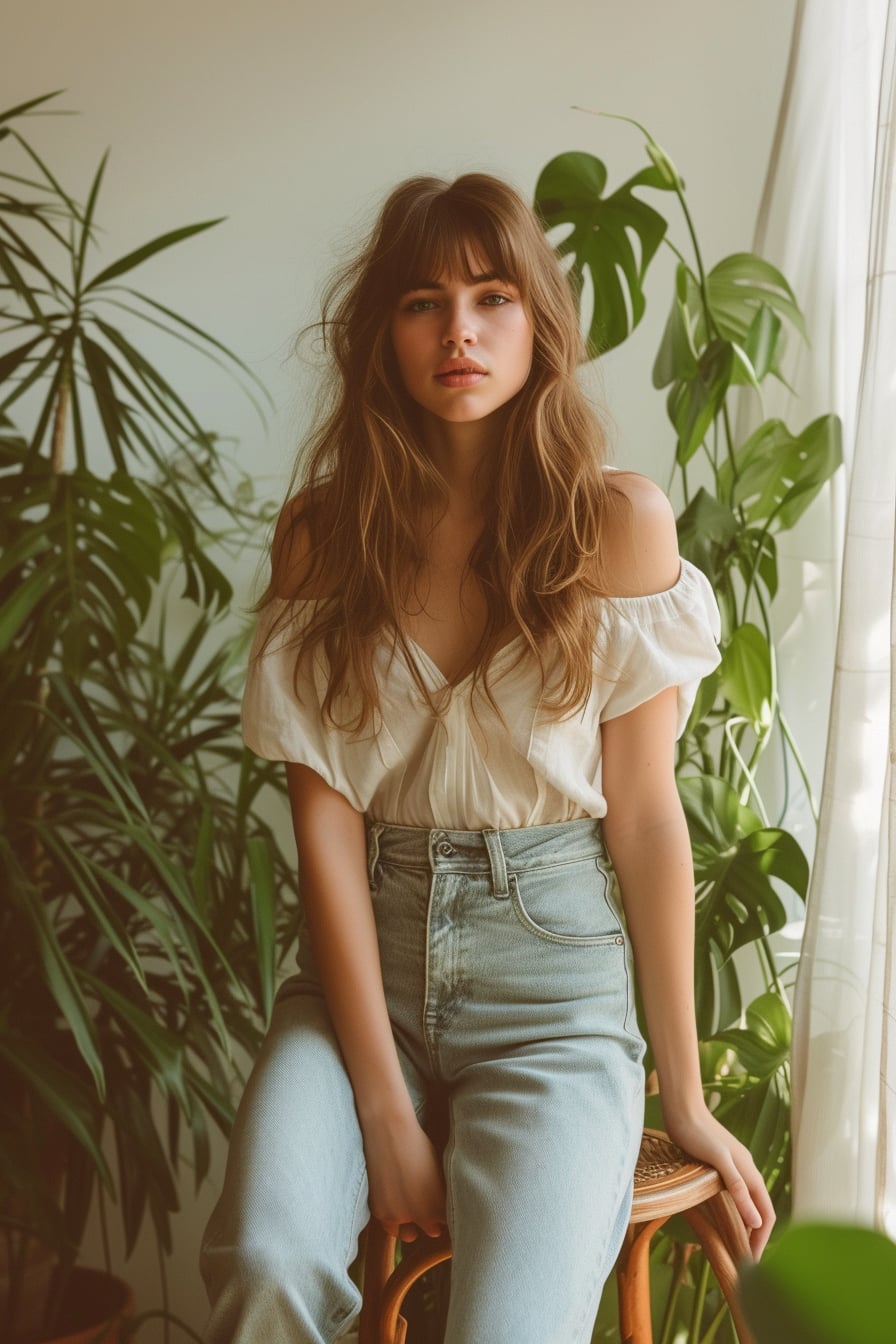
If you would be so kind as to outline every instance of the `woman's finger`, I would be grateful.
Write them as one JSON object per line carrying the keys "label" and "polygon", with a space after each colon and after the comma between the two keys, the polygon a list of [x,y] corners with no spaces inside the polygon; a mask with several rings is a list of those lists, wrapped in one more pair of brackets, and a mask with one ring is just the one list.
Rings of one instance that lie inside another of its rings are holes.
{"label": "woman's finger", "polygon": [[748,1151],[744,1148],[742,1165],[738,1165],[734,1155],[729,1155],[726,1161],[719,1163],[718,1168],[748,1233],[750,1246],[754,1258],[758,1258],[769,1238],[775,1219],[774,1208],[763,1180]]}
{"label": "woman's finger", "polygon": [[755,1182],[752,1187],[753,1202],[758,1210],[761,1218],[761,1225],[750,1233],[750,1242],[751,1250],[755,1258],[759,1259],[768,1241],[776,1219],[776,1215],[772,1201],[764,1182],[757,1170]]}

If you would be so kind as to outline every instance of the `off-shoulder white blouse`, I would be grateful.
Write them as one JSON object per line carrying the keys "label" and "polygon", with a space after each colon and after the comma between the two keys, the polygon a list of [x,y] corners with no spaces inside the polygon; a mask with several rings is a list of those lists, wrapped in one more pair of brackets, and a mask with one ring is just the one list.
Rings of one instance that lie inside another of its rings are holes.
{"label": "off-shoulder white blouse", "polygon": [[[242,732],[247,745],[263,758],[307,764],[372,820],[398,825],[468,829],[525,827],[606,814],[607,806],[601,791],[601,722],[622,715],[672,685],[678,686],[678,733],[683,731],[701,679],[719,664],[720,615],[711,586],[700,570],[684,559],[674,587],[646,596],[606,599],[590,697],[583,709],[561,722],[541,711],[544,694],[537,661],[528,649],[515,667],[521,635],[498,651],[489,668],[490,686],[510,730],[504,728],[478,683],[473,693],[470,675],[452,688],[423,649],[410,640],[421,676],[434,694],[448,700],[445,716],[437,719],[421,697],[403,654],[384,645],[377,649],[382,720],[358,738],[324,725],[320,711],[328,682],[325,655],[318,645],[298,701],[294,690],[295,636],[310,615],[313,599],[288,603],[279,599],[263,610],[256,626],[242,706]],[[292,606],[291,620],[258,656],[270,627],[285,606]],[[347,704],[336,702],[337,719],[349,717]]]}

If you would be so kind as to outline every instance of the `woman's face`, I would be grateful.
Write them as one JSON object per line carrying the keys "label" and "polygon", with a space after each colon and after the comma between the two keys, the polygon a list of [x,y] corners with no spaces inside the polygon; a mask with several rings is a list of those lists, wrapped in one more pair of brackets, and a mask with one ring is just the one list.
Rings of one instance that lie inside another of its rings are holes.
{"label": "woman's face", "polygon": [[458,424],[481,420],[507,404],[525,386],[531,366],[533,349],[533,327],[515,286],[491,274],[487,262],[469,278],[445,273],[425,278],[420,286],[401,295],[390,322],[392,343],[404,389],[423,410],[443,420]]}

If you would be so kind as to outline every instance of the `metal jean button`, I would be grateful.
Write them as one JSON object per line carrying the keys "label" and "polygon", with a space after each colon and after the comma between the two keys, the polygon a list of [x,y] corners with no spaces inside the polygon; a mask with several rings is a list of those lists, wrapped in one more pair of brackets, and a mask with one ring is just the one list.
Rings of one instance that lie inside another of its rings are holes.
{"label": "metal jean button", "polygon": [[446,840],[441,840],[436,847],[438,853],[444,856],[452,855],[455,851],[453,846]]}

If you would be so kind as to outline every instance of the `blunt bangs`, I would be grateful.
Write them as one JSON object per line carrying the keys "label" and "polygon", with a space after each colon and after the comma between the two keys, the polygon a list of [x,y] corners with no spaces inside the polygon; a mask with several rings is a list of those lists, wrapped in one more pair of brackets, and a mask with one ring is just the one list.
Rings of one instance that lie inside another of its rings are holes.
{"label": "blunt bangs", "polygon": [[452,197],[449,191],[416,204],[407,214],[384,259],[389,272],[387,282],[393,303],[410,290],[422,288],[444,276],[457,277],[472,285],[481,274],[493,274],[499,279],[515,285],[524,299],[528,291],[528,268],[524,265],[521,250],[513,244],[511,231],[488,205]]}

